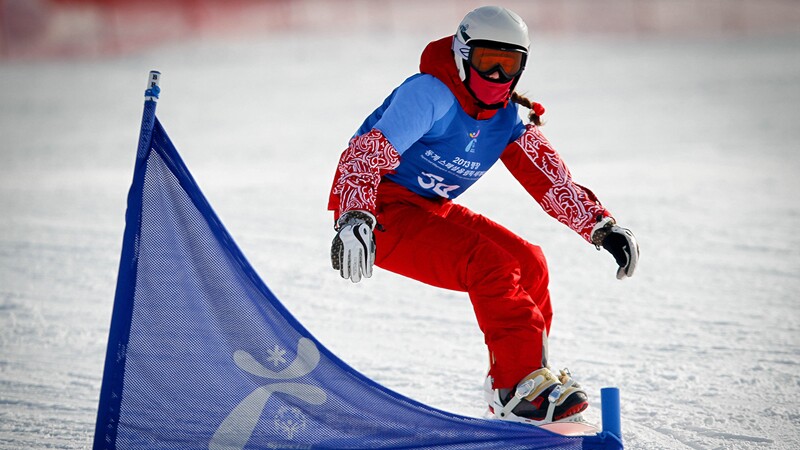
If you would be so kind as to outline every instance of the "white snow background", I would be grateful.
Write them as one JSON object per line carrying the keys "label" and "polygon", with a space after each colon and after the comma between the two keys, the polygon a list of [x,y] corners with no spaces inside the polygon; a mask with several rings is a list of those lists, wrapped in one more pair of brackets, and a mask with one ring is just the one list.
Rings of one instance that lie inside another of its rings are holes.
{"label": "white snow background", "polygon": [[[126,196],[131,179],[147,73],[151,68],[163,71],[158,115],[210,202],[257,271],[286,306],[327,347],[358,370],[387,387],[432,406],[476,417],[484,412],[481,387],[486,368],[486,352],[466,294],[432,288],[381,270],[356,286],[342,279],[328,264],[333,222],[325,204],[337,159],[356,127],[400,82],[417,70],[420,51],[436,35],[296,34],[289,32],[262,39],[190,42],[119,57],[41,62],[4,62],[0,67],[0,436],[0,448],[87,448],[91,446],[124,224]],[[498,221],[545,249],[550,268],[555,314],[550,355],[555,367],[568,366],[591,396],[590,420],[599,420],[599,389],[607,385],[621,388],[624,440],[633,449],[800,449],[800,318],[797,292],[800,288],[800,36],[765,38],[535,39],[528,68],[518,88],[547,106],[545,133],[569,165],[576,180],[592,188],[623,225],[633,230],[641,245],[641,264],[633,279],[616,281],[613,259],[546,215],[499,164],[458,201]]]}

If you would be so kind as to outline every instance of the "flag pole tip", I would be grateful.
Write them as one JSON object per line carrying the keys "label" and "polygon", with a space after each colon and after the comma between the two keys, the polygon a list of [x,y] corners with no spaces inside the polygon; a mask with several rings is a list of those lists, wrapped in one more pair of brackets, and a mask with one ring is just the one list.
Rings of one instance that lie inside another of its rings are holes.
{"label": "flag pole tip", "polygon": [[145,92],[145,101],[157,101],[159,97],[160,91],[159,83],[161,75],[161,71],[151,70],[148,76],[147,88]]}

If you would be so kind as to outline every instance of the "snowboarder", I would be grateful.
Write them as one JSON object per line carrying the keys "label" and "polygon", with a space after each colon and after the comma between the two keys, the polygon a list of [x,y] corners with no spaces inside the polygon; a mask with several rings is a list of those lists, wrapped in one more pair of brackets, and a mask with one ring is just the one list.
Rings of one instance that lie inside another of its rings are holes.
{"label": "snowboarder", "polygon": [[[539,129],[544,108],[513,91],[525,69],[530,43],[527,26],[517,14],[502,7],[486,6],[467,13],[454,35],[429,43],[421,55],[420,72],[405,80],[361,125],[340,158],[330,195],[329,209],[334,211],[336,235],[331,249],[332,266],[354,283],[372,275],[374,265],[434,286],[468,293],[489,351],[490,365],[486,386],[489,411],[497,418],[538,424],[576,420],[588,405],[586,394],[565,370],[554,374],[548,366],[546,344],[553,316],[548,286],[548,271],[542,250],[489,219],[453,201],[500,160],[546,212],[578,233],[588,242],[609,251],[618,263],[617,278],[631,277],[637,265],[639,250],[632,232],[619,226],[590,190],[574,182],[567,167]],[[527,125],[519,118],[519,104],[530,109]]]}

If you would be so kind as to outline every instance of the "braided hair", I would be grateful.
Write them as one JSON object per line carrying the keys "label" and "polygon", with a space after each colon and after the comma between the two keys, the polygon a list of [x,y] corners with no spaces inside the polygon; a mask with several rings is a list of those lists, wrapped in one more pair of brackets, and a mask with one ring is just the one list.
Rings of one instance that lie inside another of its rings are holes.
{"label": "braided hair", "polygon": [[511,101],[529,109],[528,120],[537,126],[541,126],[543,122],[542,123],[541,116],[545,113],[545,108],[540,103],[534,102],[515,91],[511,95]]}

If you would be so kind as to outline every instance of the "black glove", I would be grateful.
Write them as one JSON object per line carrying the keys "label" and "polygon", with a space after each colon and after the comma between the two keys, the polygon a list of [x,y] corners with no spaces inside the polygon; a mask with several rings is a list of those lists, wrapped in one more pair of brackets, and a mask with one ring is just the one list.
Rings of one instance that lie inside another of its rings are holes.
{"label": "black glove", "polygon": [[601,246],[614,256],[619,268],[616,275],[617,279],[621,279],[632,276],[637,266],[639,257],[639,248],[635,237],[629,229],[618,226],[612,218],[607,218],[599,222],[592,234],[592,242],[596,245],[599,250]]}

